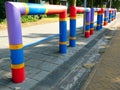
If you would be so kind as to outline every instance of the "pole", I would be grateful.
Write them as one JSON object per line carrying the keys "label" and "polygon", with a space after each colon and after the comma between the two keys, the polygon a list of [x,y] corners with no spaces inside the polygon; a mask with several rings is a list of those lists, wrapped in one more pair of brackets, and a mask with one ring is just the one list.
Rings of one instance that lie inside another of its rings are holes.
{"label": "pole", "polygon": [[108,8],[111,8],[112,0],[110,0],[110,7]]}
{"label": "pole", "polygon": [[[84,13],[83,25],[83,33],[85,33],[85,28],[86,20],[85,22],[86,17],[86,13]],[[84,8],[86,8],[86,0],[84,0]]]}
{"label": "pole", "polygon": [[90,22],[91,12],[84,12],[86,13],[86,17],[85,21],[86,19],[85,30],[85,38],[89,38],[90,36]]}
{"label": "pole", "polygon": [[90,35],[93,35],[94,33],[94,8],[91,8],[91,15],[90,19],[91,17],[90,24]]}

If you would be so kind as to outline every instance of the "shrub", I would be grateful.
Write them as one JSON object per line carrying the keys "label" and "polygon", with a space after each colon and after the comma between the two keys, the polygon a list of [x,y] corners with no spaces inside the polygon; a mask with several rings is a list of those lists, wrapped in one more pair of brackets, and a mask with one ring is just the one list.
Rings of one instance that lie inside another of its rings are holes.
{"label": "shrub", "polygon": [[30,15],[26,16],[22,16],[21,18],[21,22],[24,23],[29,22],[33,22],[39,20],[40,17],[37,15]]}

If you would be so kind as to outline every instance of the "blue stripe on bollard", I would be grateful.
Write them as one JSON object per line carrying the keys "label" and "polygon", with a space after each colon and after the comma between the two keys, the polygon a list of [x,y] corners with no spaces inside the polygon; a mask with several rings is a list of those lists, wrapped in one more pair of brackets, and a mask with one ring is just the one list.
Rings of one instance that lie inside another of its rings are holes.
{"label": "blue stripe on bollard", "polygon": [[90,25],[86,25],[86,31],[90,31]]}
{"label": "blue stripe on bollard", "polygon": [[11,59],[12,61],[11,60],[12,64],[19,64],[24,63],[24,58],[23,49],[18,49],[20,50],[10,50],[11,54]]}

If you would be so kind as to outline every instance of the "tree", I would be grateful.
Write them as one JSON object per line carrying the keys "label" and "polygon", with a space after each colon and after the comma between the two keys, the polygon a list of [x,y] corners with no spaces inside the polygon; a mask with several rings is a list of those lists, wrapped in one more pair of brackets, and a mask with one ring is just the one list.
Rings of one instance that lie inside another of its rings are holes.
{"label": "tree", "polygon": [[84,0],[76,0],[76,6],[81,6],[83,4]]}
{"label": "tree", "polygon": [[93,7],[93,0],[89,0],[89,5],[87,6],[92,7]]}
{"label": "tree", "polygon": [[6,18],[5,11],[5,2],[8,1],[13,1],[11,0],[0,0],[0,19],[5,19]]}
{"label": "tree", "polygon": [[74,6],[75,5],[76,7],[76,0],[67,0],[67,1],[69,4],[69,6]]}

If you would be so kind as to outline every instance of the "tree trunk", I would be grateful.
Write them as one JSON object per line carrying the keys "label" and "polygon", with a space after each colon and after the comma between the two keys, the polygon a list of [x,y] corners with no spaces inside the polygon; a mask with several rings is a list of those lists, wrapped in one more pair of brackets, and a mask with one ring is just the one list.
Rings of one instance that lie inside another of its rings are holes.
{"label": "tree trunk", "polygon": [[72,6],[76,6],[76,0],[72,0],[71,6],[72,4]]}
{"label": "tree trunk", "polygon": [[100,0],[100,7],[103,7],[103,0]]}

